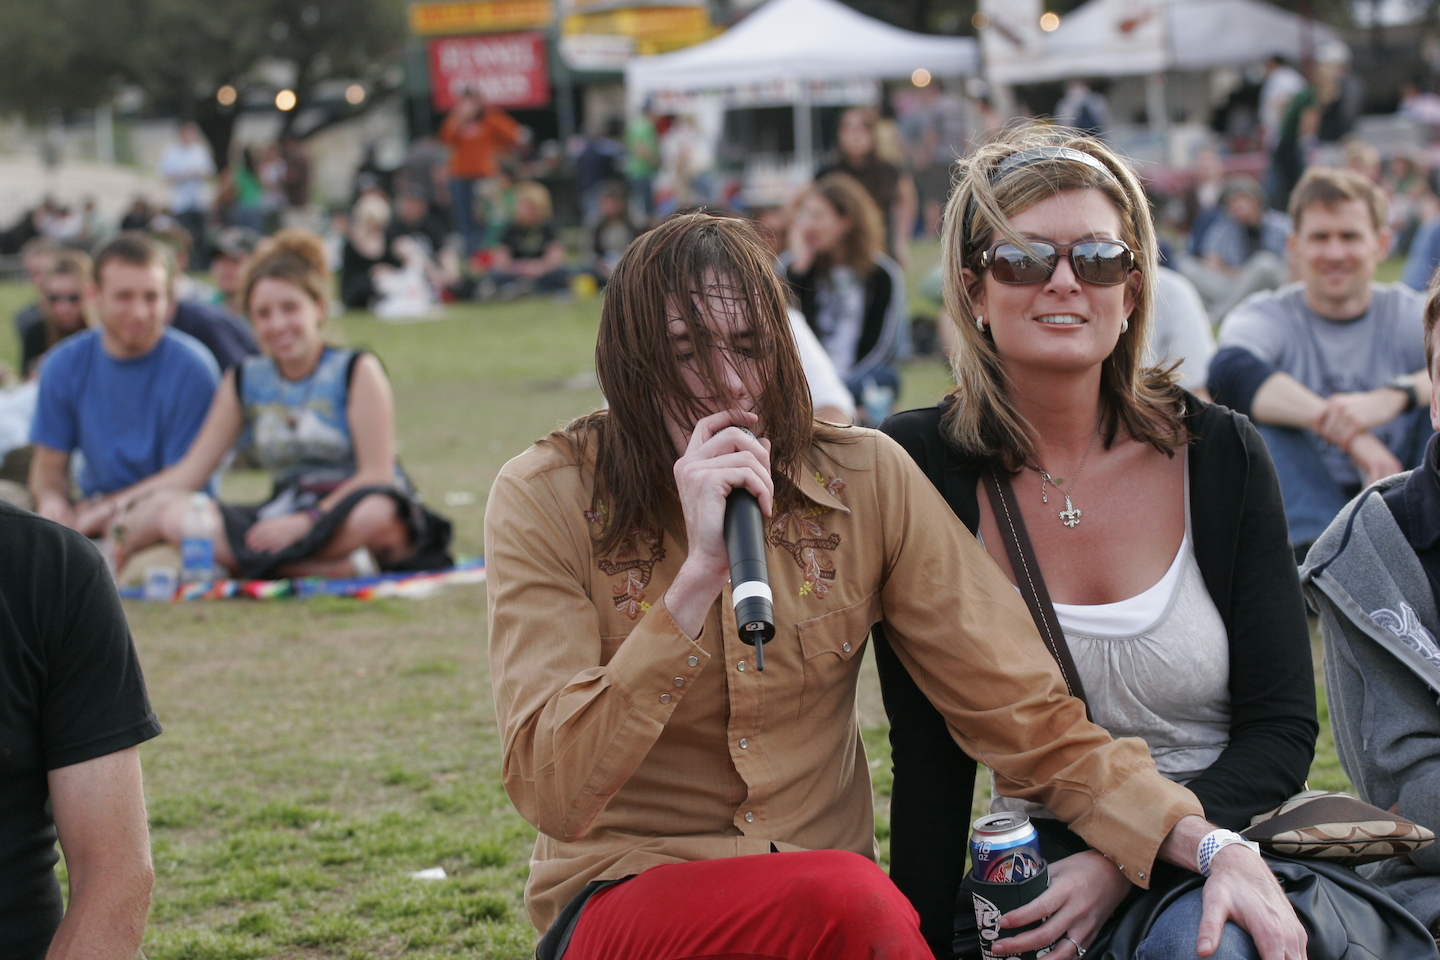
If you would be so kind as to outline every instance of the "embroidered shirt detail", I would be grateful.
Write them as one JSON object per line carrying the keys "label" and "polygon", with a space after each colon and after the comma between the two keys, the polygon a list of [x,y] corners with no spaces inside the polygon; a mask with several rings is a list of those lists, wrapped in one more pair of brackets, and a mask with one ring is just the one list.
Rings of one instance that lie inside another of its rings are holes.
{"label": "embroidered shirt detail", "polygon": [[[623,580],[612,588],[613,594],[612,601],[615,609],[633,620],[651,609],[652,604],[645,599],[645,589],[652,579],[654,566],[665,558],[666,553],[659,538],[635,530],[630,533],[614,559],[604,557],[597,559],[597,567],[608,576],[623,575]],[[603,507],[598,510],[586,510],[583,515],[589,523],[602,525],[609,519]],[[642,557],[642,551],[649,554]]]}
{"label": "embroidered shirt detail", "polygon": [[1370,617],[1376,624],[1392,633],[1434,667],[1440,670],[1440,647],[1431,633],[1423,624],[1414,610],[1408,603],[1401,601],[1399,613],[1387,608],[1382,608],[1370,613]]}
{"label": "embroidered shirt detail", "polygon": [[832,478],[828,480],[817,471],[813,476],[829,494],[836,497],[845,489],[846,485],[845,481],[838,477]]}
{"label": "embroidered shirt detail", "polygon": [[[813,595],[818,598],[827,597],[831,584],[837,579],[834,560],[816,550],[835,551],[841,542],[840,534],[826,532],[821,519],[831,508],[806,503],[776,516],[772,519],[767,530],[767,542],[788,552],[800,567],[804,576],[797,595],[801,597]],[[827,479],[817,472],[813,477],[831,496],[837,496],[847,485],[839,477]],[[786,534],[793,521],[799,534],[794,540],[787,539]]]}

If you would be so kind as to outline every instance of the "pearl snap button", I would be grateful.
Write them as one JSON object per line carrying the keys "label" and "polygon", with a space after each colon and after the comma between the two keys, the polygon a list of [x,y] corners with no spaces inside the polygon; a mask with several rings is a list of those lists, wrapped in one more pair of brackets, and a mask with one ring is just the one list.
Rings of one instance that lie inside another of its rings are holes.
{"label": "pearl snap button", "polygon": [[748,738],[741,738],[739,741],[739,745],[741,749],[748,749]]}
{"label": "pearl snap button", "polygon": [[687,659],[687,664],[692,667],[697,666],[699,662],[698,657],[694,656],[689,656]]}
{"label": "pearl snap button", "polygon": [[660,702],[663,704],[667,704],[671,702],[672,698],[670,694],[662,694],[660,697]]}
{"label": "pearl snap button", "polygon": [[673,683],[678,687],[683,687],[685,682],[683,677],[675,677]]}
{"label": "pearl snap button", "polygon": [[851,649],[851,645],[849,641],[842,643],[842,650],[848,653]]}
{"label": "pearl snap button", "polygon": [[744,817],[746,822],[753,822],[754,818],[753,812],[747,812]]}
{"label": "pearl snap button", "polygon": [[738,671],[744,671],[746,668],[746,661],[742,660],[738,662],[737,667]]}

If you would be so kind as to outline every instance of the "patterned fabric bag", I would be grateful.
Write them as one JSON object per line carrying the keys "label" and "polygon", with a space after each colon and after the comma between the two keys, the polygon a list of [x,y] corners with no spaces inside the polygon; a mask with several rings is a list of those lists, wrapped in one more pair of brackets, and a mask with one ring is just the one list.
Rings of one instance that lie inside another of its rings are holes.
{"label": "patterned fabric bag", "polygon": [[1344,793],[1306,789],[1278,806],[1255,816],[1242,834],[1271,852],[1296,857],[1322,859],[1352,867],[1410,853],[1434,842],[1432,831],[1397,814],[1388,812]]}

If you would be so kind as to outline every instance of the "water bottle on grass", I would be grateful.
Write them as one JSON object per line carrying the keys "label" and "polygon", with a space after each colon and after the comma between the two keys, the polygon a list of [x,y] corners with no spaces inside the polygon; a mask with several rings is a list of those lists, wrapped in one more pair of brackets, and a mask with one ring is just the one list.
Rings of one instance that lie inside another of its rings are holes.
{"label": "water bottle on grass", "polygon": [[209,497],[203,493],[191,493],[188,509],[181,522],[181,580],[188,582],[200,582],[212,580],[215,574],[215,539],[218,532],[218,524],[215,514],[211,509]]}

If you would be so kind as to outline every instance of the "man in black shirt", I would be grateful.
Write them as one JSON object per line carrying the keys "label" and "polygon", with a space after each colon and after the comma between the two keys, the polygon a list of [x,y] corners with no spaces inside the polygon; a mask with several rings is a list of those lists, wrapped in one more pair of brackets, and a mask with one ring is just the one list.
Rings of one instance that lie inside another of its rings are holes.
{"label": "man in black shirt", "polygon": [[[153,881],[138,745],[161,732],[147,697],[134,646],[114,586],[94,546],[80,534],[0,502],[0,756],[0,957],[13,960],[135,956],[141,942]],[[70,896],[66,910],[55,873],[57,838],[66,858]]]}

